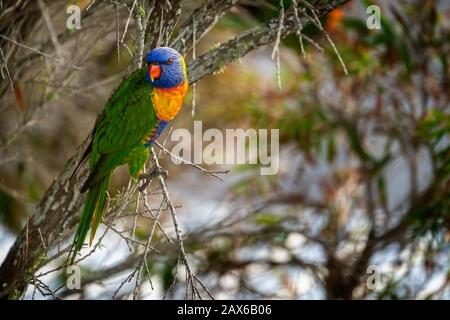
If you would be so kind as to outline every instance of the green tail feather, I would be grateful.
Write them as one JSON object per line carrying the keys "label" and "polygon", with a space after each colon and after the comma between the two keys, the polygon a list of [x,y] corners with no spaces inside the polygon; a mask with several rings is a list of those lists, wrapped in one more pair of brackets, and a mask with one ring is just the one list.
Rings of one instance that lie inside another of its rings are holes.
{"label": "green tail feather", "polygon": [[89,229],[91,228],[90,243],[91,244],[101,219],[106,201],[106,197],[110,178],[110,174],[105,177],[97,184],[89,189],[85,204],[81,215],[79,224],[68,258],[69,265],[73,263],[77,254],[83,246]]}

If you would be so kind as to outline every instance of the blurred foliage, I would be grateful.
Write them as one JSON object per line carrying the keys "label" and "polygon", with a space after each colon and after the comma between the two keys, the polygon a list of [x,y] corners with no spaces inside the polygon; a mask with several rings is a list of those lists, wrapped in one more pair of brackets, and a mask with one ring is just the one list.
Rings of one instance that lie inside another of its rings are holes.
{"label": "blurred foliage", "polygon": [[[450,88],[448,11],[438,10],[444,1],[353,1],[322,20],[348,68],[349,76],[345,75],[334,51],[317,28],[309,26],[302,31],[325,49],[323,54],[305,40],[306,57],[302,57],[297,36],[292,35],[282,40],[281,59],[282,90],[277,89],[275,63],[270,58],[272,46],[257,50],[213,77],[199,82],[196,87],[197,107],[194,120],[202,120],[204,128],[278,128],[280,133],[280,173],[274,176],[260,176],[258,165],[244,165],[232,168],[232,175],[226,176],[227,190],[220,194],[220,201],[226,201],[227,218],[221,224],[210,218],[204,230],[186,229],[186,246],[194,261],[196,272],[202,277],[210,279],[209,287],[227,297],[392,298],[448,298],[449,245],[450,133]],[[83,94],[67,88],[48,96],[52,117],[19,140],[13,149],[29,156],[1,165],[0,220],[17,232],[29,212],[30,202],[37,202],[53,178],[89,131],[95,116],[120,78],[116,75],[125,69],[129,58],[123,49],[118,63],[114,35],[97,42],[91,62],[93,71],[78,80],[74,86],[101,84]],[[263,1],[257,6],[245,0],[238,8],[227,14],[198,46],[197,55],[253,25],[279,15],[278,1]],[[159,279],[166,292],[176,280],[175,289],[180,287],[178,251],[168,245],[162,253],[149,258],[143,281],[150,275]],[[169,170],[169,187],[178,186],[201,203],[208,200],[201,190],[214,189],[209,176],[189,175],[191,169],[174,165],[165,157],[163,166]],[[371,290],[366,285],[366,266],[385,262],[383,291]],[[372,3],[382,6],[381,30],[369,30],[366,25],[366,6]],[[192,131],[191,92],[173,127],[184,127]],[[257,273],[278,279],[275,289],[267,291],[251,283]],[[443,288],[419,296],[430,279],[443,273],[446,277]],[[144,242],[153,223],[139,217],[134,239]],[[312,284],[310,290],[296,288],[300,271]],[[190,221],[198,214],[197,208],[188,206],[179,210]],[[114,192],[127,184],[126,175],[118,173],[114,182]],[[155,244],[163,243],[164,235],[158,231],[155,235]],[[236,285],[224,285],[226,277],[237,278]],[[405,171],[408,176],[400,186],[396,180]],[[425,277],[416,276],[417,269],[423,270]],[[172,297],[180,297],[179,291],[173,290]],[[101,85],[102,80],[110,77],[112,81]],[[96,271],[85,269],[83,273],[90,274]]]}
{"label": "blurred foliage", "polygon": [[[360,287],[363,293],[354,293],[354,297],[365,296],[399,299],[417,297],[420,288],[435,274],[448,271],[449,215],[449,172],[450,150],[449,86],[450,72],[448,65],[450,32],[445,23],[445,13],[437,9],[437,1],[405,1],[398,5],[389,3],[382,7],[381,30],[368,30],[364,17],[339,13],[328,17],[337,21],[324,22],[349,70],[349,76],[344,75],[335,53],[316,30],[304,31],[326,48],[326,59],[314,52],[314,48],[309,45],[306,59],[300,59],[301,69],[296,69],[290,55],[285,54],[281,72],[283,87],[282,91],[276,91],[274,78],[271,87],[262,88],[263,77],[258,81],[247,80],[254,88],[241,100],[241,78],[233,77],[234,71],[226,71],[235,85],[234,96],[227,100],[225,117],[220,120],[258,128],[280,128],[280,144],[286,148],[294,146],[297,151],[284,155],[285,165],[277,177],[261,177],[252,166],[243,166],[250,174],[236,181],[233,191],[239,200],[270,199],[287,191],[296,195],[277,202],[284,208],[270,213],[263,211],[248,221],[247,227],[254,230],[241,237],[235,252],[255,245],[285,248],[284,242],[297,225],[303,230],[317,229],[312,222],[305,223],[304,208],[315,210],[317,219],[323,214],[327,217],[320,232],[313,232],[314,238],[327,243],[352,241],[353,233],[361,233],[348,225],[340,223],[343,208],[333,203],[343,187],[357,175],[357,185],[374,194],[367,200],[365,196],[348,199],[355,210],[347,214],[357,217],[356,208],[366,211],[370,222],[375,231],[366,230],[372,238],[392,244],[399,244],[398,255],[413,252],[420,253],[422,265],[428,274],[423,282],[414,277],[415,268],[408,269],[405,273],[387,279],[383,290],[379,292]],[[326,166],[333,171],[326,182],[321,182],[326,198],[319,205],[305,195],[297,195],[308,183],[295,183],[295,179],[301,180],[303,169],[299,172],[291,166],[286,158],[300,156],[307,162],[302,167]],[[399,201],[397,191],[392,189],[394,179],[391,168],[403,157],[412,163],[410,170],[416,171],[427,166],[427,159],[419,155],[424,149],[429,153],[432,168],[430,175],[405,187],[409,192],[403,204],[393,204]],[[297,37],[291,36],[284,41],[284,46],[295,50],[297,58],[301,53]],[[215,108],[201,113],[203,119],[214,119],[213,114],[220,112]],[[386,227],[398,219],[404,220],[391,231]],[[398,265],[410,264],[412,258],[399,259]],[[356,249],[348,259],[357,259],[358,253]],[[223,250],[223,257],[229,256],[230,247]],[[282,238],[272,237],[271,229]],[[344,278],[337,286],[346,287]],[[437,292],[428,294],[427,298],[436,297]],[[371,142],[379,138],[380,147]],[[377,251],[373,250],[369,254],[375,258]],[[335,269],[328,269],[332,273],[342,272]],[[342,254],[337,248],[333,255]]]}
{"label": "blurred foliage", "polygon": [[450,127],[450,114],[439,110],[431,109],[419,124],[417,134],[421,141],[430,146],[434,157],[433,162],[435,174],[434,188],[433,193],[425,202],[422,207],[418,208],[415,217],[417,220],[418,227],[421,232],[431,232],[437,236],[443,228],[448,231],[450,223]]}

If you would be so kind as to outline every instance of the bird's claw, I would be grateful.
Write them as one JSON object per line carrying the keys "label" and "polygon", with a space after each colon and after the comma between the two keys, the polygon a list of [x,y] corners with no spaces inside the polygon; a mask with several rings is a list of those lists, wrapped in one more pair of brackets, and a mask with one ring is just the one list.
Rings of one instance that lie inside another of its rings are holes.
{"label": "bird's claw", "polygon": [[169,171],[156,168],[150,173],[143,173],[139,176],[139,180],[144,180],[143,184],[139,187],[139,191],[142,192],[145,190],[150,183],[152,179],[158,176],[163,176],[165,180],[166,178],[167,180],[168,172]]}

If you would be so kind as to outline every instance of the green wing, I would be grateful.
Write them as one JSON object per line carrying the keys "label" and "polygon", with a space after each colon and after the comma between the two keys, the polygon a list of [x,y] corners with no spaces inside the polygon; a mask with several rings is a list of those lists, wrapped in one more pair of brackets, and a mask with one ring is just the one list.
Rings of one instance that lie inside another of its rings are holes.
{"label": "green wing", "polygon": [[90,160],[90,165],[91,173],[82,190],[86,190],[97,183],[119,165],[123,164],[133,149],[142,145],[145,137],[156,124],[156,115],[153,106],[152,98],[153,88],[145,79],[145,69],[140,69],[128,77],[115,92],[109,101],[99,118],[94,132]]}
{"label": "green wing", "polygon": [[91,227],[91,243],[101,218],[104,208],[110,177],[114,169],[121,164],[129,163],[134,176],[144,164],[148,155],[148,149],[144,147],[144,140],[147,135],[156,125],[156,116],[152,101],[153,88],[145,79],[145,68],[136,71],[123,81],[108,101],[102,113],[98,118],[93,134],[92,142],[89,148],[90,158],[89,166],[90,170],[89,176],[82,188],[82,192],[89,190],[69,257],[72,264],[77,253],[82,247],[88,232]]}

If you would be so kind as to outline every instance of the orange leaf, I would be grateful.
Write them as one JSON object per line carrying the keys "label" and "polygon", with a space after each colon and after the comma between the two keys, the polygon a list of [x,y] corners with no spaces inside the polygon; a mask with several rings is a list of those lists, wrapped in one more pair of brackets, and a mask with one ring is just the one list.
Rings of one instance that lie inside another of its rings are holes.
{"label": "orange leaf", "polygon": [[19,85],[17,84],[15,84],[14,87],[14,92],[16,101],[18,106],[21,111],[25,111],[25,105],[23,97],[22,92]]}
{"label": "orange leaf", "polygon": [[328,31],[332,31],[336,29],[337,25],[338,26],[342,19],[344,14],[343,10],[339,8],[335,9],[336,10],[331,11],[329,15],[325,26]]}

